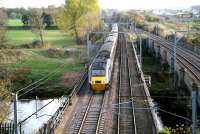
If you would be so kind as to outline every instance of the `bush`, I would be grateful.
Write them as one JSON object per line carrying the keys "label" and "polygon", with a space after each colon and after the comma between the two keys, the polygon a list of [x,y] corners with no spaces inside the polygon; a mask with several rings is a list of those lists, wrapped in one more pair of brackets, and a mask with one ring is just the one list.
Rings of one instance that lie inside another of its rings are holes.
{"label": "bush", "polygon": [[161,133],[160,131],[159,134],[170,134],[170,131],[166,126]]}
{"label": "bush", "polygon": [[7,49],[5,50],[0,50],[0,63],[11,63],[19,61],[24,54],[20,51],[18,50],[11,50]]}
{"label": "bush", "polygon": [[68,53],[61,49],[57,48],[51,48],[49,49],[48,49],[44,51],[42,51],[43,56],[51,58],[66,58],[68,54]]}
{"label": "bush", "polygon": [[0,80],[0,99],[1,103],[0,116],[0,122],[2,122],[6,120],[6,118],[8,115],[10,111],[10,107],[11,97],[10,93],[7,88],[7,83],[4,81]]}
{"label": "bush", "polygon": [[29,49],[34,48],[44,48],[48,47],[48,43],[46,43],[45,41],[44,46],[41,41],[37,40],[36,40],[31,43],[27,44],[23,44],[19,46],[16,47],[19,48],[25,48]]}
{"label": "bush", "polygon": [[21,69],[14,70],[10,72],[10,79],[13,85],[12,87],[15,92],[18,88],[24,87],[22,86],[26,85],[27,85],[27,84],[32,82],[32,81],[29,77],[29,76],[31,72],[31,70],[26,68],[19,68]]}

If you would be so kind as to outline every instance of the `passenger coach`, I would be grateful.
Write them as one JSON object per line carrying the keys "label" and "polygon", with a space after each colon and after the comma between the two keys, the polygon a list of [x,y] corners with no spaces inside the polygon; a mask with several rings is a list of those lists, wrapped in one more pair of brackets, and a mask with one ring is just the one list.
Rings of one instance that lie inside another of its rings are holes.
{"label": "passenger coach", "polygon": [[112,27],[111,34],[110,34],[106,37],[105,42],[102,46],[89,68],[89,70],[88,72],[90,88],[95,91],[103,91],[107,89],[109,87],[111,79],[111,75],[113,68],[114,60],[116,49],[118,34],[118,26],[117,24],[113,24]]}

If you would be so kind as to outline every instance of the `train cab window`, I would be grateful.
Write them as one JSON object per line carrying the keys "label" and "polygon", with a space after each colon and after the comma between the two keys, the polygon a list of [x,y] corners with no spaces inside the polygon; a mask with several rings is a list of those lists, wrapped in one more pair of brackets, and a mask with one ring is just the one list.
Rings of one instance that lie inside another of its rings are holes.
{"label": "train cab window", "polygon": [[105,70],[92,70],[92,76],[104,76],[105,74]]}

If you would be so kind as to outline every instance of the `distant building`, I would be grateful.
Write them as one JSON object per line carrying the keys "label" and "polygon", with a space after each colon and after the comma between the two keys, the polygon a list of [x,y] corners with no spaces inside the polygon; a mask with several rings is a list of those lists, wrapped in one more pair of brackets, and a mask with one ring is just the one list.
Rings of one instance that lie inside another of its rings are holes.
{"label": "distant building", "polygon": [[200,5],[195,5],[197,6],[192,6],[192,10],[195,11],[200,11]]}
{"label": "distant building", "polygon": [[192,11],[194,19],[195,18],[200,18],[200,5],[195,5],[197,6],[192,6]]}

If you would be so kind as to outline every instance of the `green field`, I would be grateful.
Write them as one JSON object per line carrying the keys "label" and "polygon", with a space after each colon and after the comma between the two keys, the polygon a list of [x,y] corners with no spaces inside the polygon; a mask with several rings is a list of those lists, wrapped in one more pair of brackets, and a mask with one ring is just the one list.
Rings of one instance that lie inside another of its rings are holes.
{"label": "green field", "polygon": [[[58,47],[62,48],[71,47],[77,47],[77,46],[75,42],[72,37],[69,36],[63,33],[62,33],[58,30],[48,30],[44,31],[44,41],[51,45],[53,47]],[[35,40],[39,40],[39,37],[35,36],[37,35],[33,33],[29,30],[10,30],[7,32],[7,36],[8,44],[10,44],[12,46],[18,46],[18,45],[30,43],[34,41]]]}
{"label": "green field", "polygon": [[59,60],[41,59],[33,59],[27,60],[21,63],[12,64],[11,67],[16,69],[19,68],[23,68],[31,70],[31,74],[28,76],[33,80],[37,80],[53,72],[57,72],[53,76],[49,78],[49,81],[52,81],[54,83],[59,81],[61,75],[67,72],[83,72],[85,70],[84,66],[80,63],[80,59],[79,58],[75,58],[74,62],[70,64],[64,64],[64,60]]}
{"label": "green field", "polygon": [[[53,47],[67,48],[72,47],[78,47],[76,44],[76,43],[73,38],[66,34],[61,32],[58,30],[45,30],[43,35],[44,37],[44,41],[51,45]],[[39,40],[39,37],[34,33],[30,30],[26,30],[20,29],[18,30],[8,30],[7,35],[8,44],[12,46],[16,46],[24,44],[27,44],[32,42],[35,40]],[[23,25],[23,23],[18,19],[9,19],[7,25],[10,26],[22,27]]]}
{"label": "green field", "polygon": [[23,24],[20,19],[9,19],[7,23],[7,26],[23,26]]}
{"label": "green field", "polygon": [[[74,39],[68,35],[59,31],[60,30],[45,30],[44,33],[44,40],[47,45],[48,43],[48,48],[26,49],[22,48],[18,48],[23,54],[21,61],[14,63],[8,65],[11,70],[26,69],[30,70],[30,74],[27,74],[30,79],[34,81],[40,79],[50,73],[55,71],[55,69],[57,73],[48,79],[47,84],[48,85],[46,86],[59,84],[60,77],[65,73],[70,72],[82,72],[85,70],[84,65],[80,59],[79,55],[78,53],[74,55],[68,55],[70,56],[65,58],[63,57],[55,57],[53,58],[49,56],[49,57],[44,55],[44,53],[47,53],[49,48],[61,48],[58,50],[65,51],[66,51],[66,48],[75,48],[79,49],[83,48],[79,45],[77,45]],[[30,30],[24,30],[21,28],[23,25],[20,20],[9,20],[7,25],[13,27],[11,26],[19,27],[19,30],[9,30],[7,31],[7,35],[8,45],[13,46],[18,46],[31,43],[36,40],[39,40],[39,37]],[[68,59],[72,60],[68,63],[67,61]],[[21,86],[16,86],[19,87]]]}

